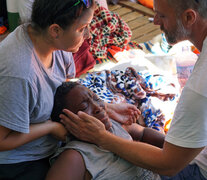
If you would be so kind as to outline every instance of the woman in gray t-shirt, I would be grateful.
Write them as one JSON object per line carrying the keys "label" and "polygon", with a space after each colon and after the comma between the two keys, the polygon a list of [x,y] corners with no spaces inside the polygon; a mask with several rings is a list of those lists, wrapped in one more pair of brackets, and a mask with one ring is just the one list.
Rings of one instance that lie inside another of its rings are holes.
{"label": "woman in gray t-shirt", "polygon": [[0,179],[25,179],[44,180],[49,167],[48,157],[52,155],[56,149],[59,140],[64,140],[68,131],[59,123],[49,120],[53,105],[54,95],[57,87],[66,79],[74,77],[75,73],[75,69],[72,54],[78,51],[84,40],[89,37],[89,30],[88,26],[92,19],[94,8],[94,2],[90,0],[35,0],[33,6],[31,19],[31,23],[22,25],[16,28],[16,30],[9,34],[6,39],[0,43],[0,133]]}

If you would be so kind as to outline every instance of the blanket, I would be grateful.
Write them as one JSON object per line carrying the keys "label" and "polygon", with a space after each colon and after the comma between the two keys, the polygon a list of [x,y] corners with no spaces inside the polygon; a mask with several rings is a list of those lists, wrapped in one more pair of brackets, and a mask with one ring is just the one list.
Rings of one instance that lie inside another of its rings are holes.
{"label": "blanket", "polygon": [[[125,71],[117,70],[105,70],[97,72],[88,73],[84,79],[80,79],[79,82],[90,89],[94,92],[103,100],[108,103],[117,103],[124,102],[136,105],[140,109],[142,113],[142,118],[137,122],[144,126],[150,127],[159,131],[164,131],[164,127],[165,123],[171,118],[173,112],[179,96],[179,91],[175,84],[168,79],[164,76],[160,74],[151,74],[146,71],[140,72],[136,72],[132,67],[128,67]],[[165,110],[167,105],[169,108],[168,112]],[[171,105],[169,106],[169,101]]]}
{"label": "blanket", "polygon": [[90,24],[90,31],[91,35],[90,42],[90,52],[93,54],[94,58],[98,60],[98,59],[107,58],[107,49],[111,47],[113,45],[123,48],[127,46],[130,41],[132,35],[131,31],[129,27],[121,18],[117,13],[110,11],[107,9],[101,6],[97,3],[97,4],[96,8],[94,12],[94,16],[91,23]]}

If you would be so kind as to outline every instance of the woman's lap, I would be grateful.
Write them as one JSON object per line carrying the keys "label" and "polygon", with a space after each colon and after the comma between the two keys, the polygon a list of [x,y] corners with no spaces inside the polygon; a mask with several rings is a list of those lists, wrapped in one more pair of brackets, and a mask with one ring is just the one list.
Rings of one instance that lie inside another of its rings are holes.
{"label": "woman's lap", "polygon": [[47,173],[50,167],[48,158],[45,159],[34,161],[25,162],[13,164],[0,164],[0,180],[40,180],[44,180]]}

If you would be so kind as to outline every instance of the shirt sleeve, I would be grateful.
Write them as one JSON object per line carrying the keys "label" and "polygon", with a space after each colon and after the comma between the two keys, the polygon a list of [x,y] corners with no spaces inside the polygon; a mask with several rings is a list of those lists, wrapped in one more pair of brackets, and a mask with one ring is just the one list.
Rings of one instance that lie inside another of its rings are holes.
{"label": "shirt sleeve", "polygon": [[69,79],[75,78],[76,72],[74,60],[72,53],[68,53],[69,59],[68,63],[66,67],[66,78]]}
{"label": "shirt sleeve", "polygon": [[0,93],[0,125],[1,125],[12,130],[24,133],[29,133],[29,100],[30,88],[27,81],[21,78],[7,77],[4,76],[0,78],[0,86],[1,84]]}
{"label": "shirt sleeve", "polygon": [[207,98],[187,87],[186,86],[183,90],[183,91],[178,104],[176,108],[174,116],[169,130],[166,136],[166,141],[176,145],[178,146],[190,148],[198,148],[203,147],[207,145],[207,113],[206,109],[207,105]]}

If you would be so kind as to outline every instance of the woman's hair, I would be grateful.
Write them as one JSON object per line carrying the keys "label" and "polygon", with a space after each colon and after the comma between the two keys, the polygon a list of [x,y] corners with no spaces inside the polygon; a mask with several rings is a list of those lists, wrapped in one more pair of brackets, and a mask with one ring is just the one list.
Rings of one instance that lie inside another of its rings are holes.
{"label": "woman's hair", "polygon": [[177,12],[177,16],[179,16],[183,13],[182,12],[190,8],[193,9],[198,12],[201,17],[206,18],[207,18],[207,0],[167,0],[169,4],[173,7],[174,7],[175,11]]}
{"label": "woman's hair", "polygon": [[70,81],[68,82],[66,82],[62,83],[62,85],[58,87],[55,94],[54,101],[53,109],[51,115],[51,117],[52,121],[56,121],[59,122],[60,120],[59,115],[64,112],[61,111],[64,109],[66,98],[65,100],[65,95],[69,93],[71,89],[73,89],[75,86],[80,85],[79,83]]}
{"label": "woman's hair", "polygon": [[[52,24],[58,24],[61,28],[65,29],[69,26],[74,23],[75,20],[83,14],[83,12],[87,10],[87,9],[82,0],[80,0],[80,3],[76,3],[79,1],[77,0],[35,0],[33,4],[32,11],[31,20],[33,28],[38,31],[43,31]],[[94,6],[94,0],[89,0],[91,4],[90,8]]]}

